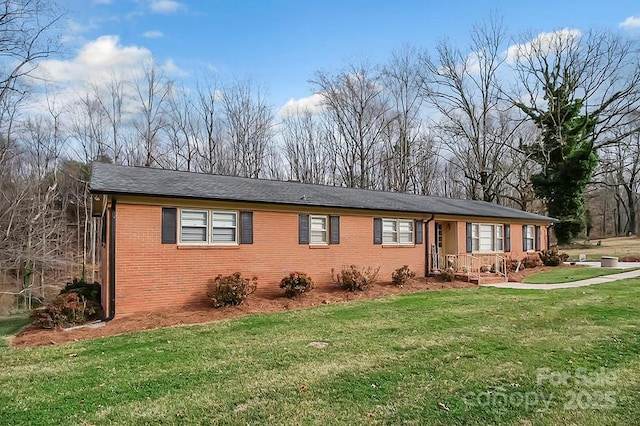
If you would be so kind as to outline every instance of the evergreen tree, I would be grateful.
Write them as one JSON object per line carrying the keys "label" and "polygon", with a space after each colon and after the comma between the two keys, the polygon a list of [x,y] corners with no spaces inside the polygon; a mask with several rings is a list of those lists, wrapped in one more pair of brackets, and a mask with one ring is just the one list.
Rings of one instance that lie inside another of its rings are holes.
{"label": "evergreen tree", "polygon": [[530,178],[536,195],[546,202],[549,215],[560,220],[555,226],[554,230],[559,244],[569,243],[585,228],[584,190],[591,179],[598,160],[594,147],[593,135],[597,121],[597,117],[583,113],[583,99],[570,99],[571,92],[566,89],[566,77],[562,83],[555,85],[549,80],[545,91],[548,108],[545,112],[537,108],[531,108],[521,103],[515,104],[532,119],[542,132],[542,140],[538,143],[521,147],[541,166],[541,171]]}

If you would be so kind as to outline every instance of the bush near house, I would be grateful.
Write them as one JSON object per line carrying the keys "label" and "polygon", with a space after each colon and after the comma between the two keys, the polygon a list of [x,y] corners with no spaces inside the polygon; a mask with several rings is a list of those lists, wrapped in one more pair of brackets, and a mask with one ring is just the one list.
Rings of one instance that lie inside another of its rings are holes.
{"label": "bush near house", "polygon": [[231,306],[239,305],[252,293],[257,289],[257,276],[250,279],[242,277],[240,271],[233,274],[226,276],[218,275],[213,282],[213,289],[206,294],[212,301],[214,307]]}
{"label": "bush near house", "polygon": [[402,267],[395,270],[392,274],[392,280],[393,284],[399,287],[403,287],[406,284],[410,283],[414,280],[416,276],[415,272],[411,271],[408,265],[403,265]]}
{"label": "bush near house", "polygon": [[455,271],[452,267],[445,269],[441,274],[441,278],[446,282],[450,282],[454,281],[455,277]]}
{"label": "bush near house", "polygon": [[522,259],[521,268],[533,268],[543,266],[543,262],[537,254],[535,255],[529,255]]}
{"label": "bush near house", "polygon": [[32,310],[30,316],[32,324],[37,327],[50,329],[57,327],[68,327],[85,323],[89,321],[100,319],[102,316],[102,308],[100,298],[100,284],[96,282],[92,283],[88,283],[82,279],[76,279],[71,282],[67,283],[56,298],[49,304],[45,307]]}
{"label": "bush near house", "polygon": [[293,298],[310,291],[315,287],[314,283],[311,277],[304,273],[300,272],[292,272],[287,276],[282,279],[280,283],[280,288],[283,288],[285,291],[285,295],[290,298]]}
{"label": "bush near house", "polygon": [[343,268],[337,275],[334,270],[331,271],[333,281],[341,288],[348,291],[364,291],[370,288],[371,286],[376,280],[380,267],[374,269],[370,267],[359,268],[355,265],[350,265]]}
{"label": "bush near house", "polygon": [[554,247],[548,250],[544,250],[541,252],[539,254],[540,259],[545,266],[558,266],[569,258],[569,255],[565,253],[561,253],[557,247]]}

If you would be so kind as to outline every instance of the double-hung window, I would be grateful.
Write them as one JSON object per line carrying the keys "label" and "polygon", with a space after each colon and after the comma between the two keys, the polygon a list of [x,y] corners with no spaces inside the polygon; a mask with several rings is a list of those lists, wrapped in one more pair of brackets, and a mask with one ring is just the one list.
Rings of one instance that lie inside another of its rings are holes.
{"label": "double-hung window", "polygon": [[504,251],[504,230],[502,224],[484,224],[474,223],[472,226],[472,234],[471,238],[472,242],[472,252],[489,252]]}
{"label": "double-hung window", "polygon": [[205,210],[182,210],[180,217],[180,242],[190,244],[206,244],[208,241],[208,222],[209,212]]}
{"label": "double-hung window", "polygon": [[328,244],[328,220],[327,216],[321,216],[311,215],[310,218],[310,238],[309,240],[310,244],[324,245]]}
{"label": "double-hung window", "polygon": [[524,246],[525,250],[530,251],[534,250],[534,239],[535,233],[534,226],[529,225],[525,227],[524,228]]}
{"label": "double-hung window", "polygon": [[212,211],[212,233],[211,240],[212,244],[237,244],[237,212],[221,211]]}
{"label": "double-hung window", "polygon": [[414,220],[396,219],[383,219],[382,230],[383,244],[414,244]]}
{"label": "double-hung window", "polygon": [[237,244],[237,212],[229,211],[207,210],[198,210],[182,209],[180,212],[180,243],[187,244],[202,244],[225,245],[232,245]]}

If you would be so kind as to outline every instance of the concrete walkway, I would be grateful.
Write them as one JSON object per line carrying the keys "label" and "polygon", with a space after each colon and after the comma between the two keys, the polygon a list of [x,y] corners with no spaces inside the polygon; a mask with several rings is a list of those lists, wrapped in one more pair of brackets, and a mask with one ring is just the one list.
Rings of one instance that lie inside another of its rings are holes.
{"label": "concrete walkway", "polygon": [[[602,276],[594,278],[571,282],[552,284],[536,284],[511,282],[505,283],[496,283],[480,284],[480,286],[489,287],[520,289],[550,290],[555,289],[580,287],[606,283],[624,279],[640,277],[640,269],[631,271],[609,275]],[[619,263],[619,268],[627,269],[640,267],[640,263],[633,262],[626,262],[624,263]],[[600,267],[600,262],[578,262],[578,264],[595,267]]]}

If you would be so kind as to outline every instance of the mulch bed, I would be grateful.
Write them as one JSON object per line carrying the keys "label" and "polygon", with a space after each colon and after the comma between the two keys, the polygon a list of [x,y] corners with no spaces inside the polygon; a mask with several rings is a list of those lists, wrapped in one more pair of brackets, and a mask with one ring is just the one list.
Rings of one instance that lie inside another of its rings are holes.
{"label": "mulch bed", "polygon": [[[76,328],[72,330],[49,329],[39,329],[32,326],[27,327],[10,340],[13,347],[35,347],[117,335],[135,331],[146,330],[179,325],[205,323],[254,314],[285,311],[319,305],[371,299],[398,294],[426,291],[476,287],[476,284],[463,281],[445,282],[436,277],[418,278],[412,283],[400,288],[389,282],[374,284],[371,289],[364,292],[346,292],[337,288],[318,288],[296,299],[290,299],[282,295],[252,295],[239,306],[214,308],[209,305],[170,308],[165,310],[117,316],[102,327],[92,328]],[[510,281],[521,281],[526,275],[551,269],[547,267],[526,269],[510,277]]]}

